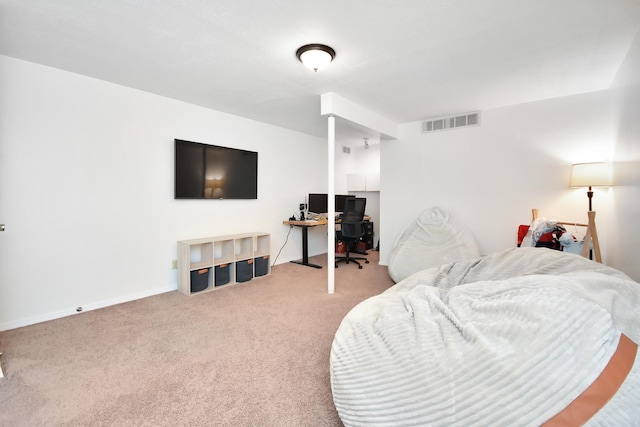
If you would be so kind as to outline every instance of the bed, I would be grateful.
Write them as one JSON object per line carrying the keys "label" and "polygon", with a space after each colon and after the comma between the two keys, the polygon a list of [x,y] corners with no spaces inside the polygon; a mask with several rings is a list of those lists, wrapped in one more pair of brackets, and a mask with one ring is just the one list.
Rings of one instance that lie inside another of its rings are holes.
{"label": "bed", "polygon": [[[640,367],[635,356],[640,335],[640,285],[619,271],[574,254],[542,248],[515,248],[506,251],[425,269],[411,275],[380,295],[367,299],[352,309],[343,320],[335,335],[330,356],[331,387],[336,408],[345,426],[485,426],[594,425],[631,426],[640,424]],[[601,403],[576,408],[613,368],[618,368],[618,384],[608,391],[598,390]],[[583,418],[581,422],[565,420],[573,414]]]}

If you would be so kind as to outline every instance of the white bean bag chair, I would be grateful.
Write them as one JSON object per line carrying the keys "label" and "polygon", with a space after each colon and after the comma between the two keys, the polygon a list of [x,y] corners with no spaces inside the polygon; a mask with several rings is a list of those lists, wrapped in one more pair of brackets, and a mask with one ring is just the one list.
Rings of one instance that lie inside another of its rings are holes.
{"label": "white bean bag chair", "polygon": [[335,406],[345,426],[461,426],[640,426],[640,359],[637,347],[640,337],[640,285],[619,271],[574,254],[543,248],[514,248],[472,260],[451,263],[418,272],[379,295],[365,300],[352,309],[343,320],[334,338],[330,359],[331,384]]}
{"label": "white bean bag chair", "polygon": [[433,207],[422,212],[416,220],[405,229],[394,245],[390,255],[388,271],[391,277],[396,283],[423,269],[442,265],[451,262],[475,258],[481,255],[474,238],[467,228],[456,222],[449,213],[438,207]]}

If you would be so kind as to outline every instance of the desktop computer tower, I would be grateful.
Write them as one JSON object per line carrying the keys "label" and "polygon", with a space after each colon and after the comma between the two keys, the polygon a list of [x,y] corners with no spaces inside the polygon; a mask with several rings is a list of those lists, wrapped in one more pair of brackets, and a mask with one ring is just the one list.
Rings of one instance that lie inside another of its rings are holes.
{"label": "desktop computer tower", "polygon": [[364,224],[365,230],[365,234],[362,238],[362,240],[366,245],[366,249],[372,249],[374,246],[374,226],[373,222],[365,222]]}

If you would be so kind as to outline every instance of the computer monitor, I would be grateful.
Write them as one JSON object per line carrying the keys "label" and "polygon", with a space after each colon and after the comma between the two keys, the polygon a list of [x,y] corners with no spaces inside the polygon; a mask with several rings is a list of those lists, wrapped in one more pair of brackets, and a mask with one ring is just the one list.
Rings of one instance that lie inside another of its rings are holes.
{"label": "computer monitor", "polygon": [[311,214],[322,214],[328,212],[328,195],[325,193],[309,193],[308,198],[308,212]]}
{"label": "computer monitor", "polygon": [[353,195],[337,195],[336,193],[335,198],[335,212],[342,212],[344,211],[345,203],[348,198],[354,198],[357,196]]}
{"label": "computer monitor", "polygon": [[[310,193],[308,196],[308,212],[312,214],[323,214],[328,213],[328,195],[325,193]],[[355,195],[341,195],[335,194],[335,212],[343,212],[346,199],[355,198]]]}

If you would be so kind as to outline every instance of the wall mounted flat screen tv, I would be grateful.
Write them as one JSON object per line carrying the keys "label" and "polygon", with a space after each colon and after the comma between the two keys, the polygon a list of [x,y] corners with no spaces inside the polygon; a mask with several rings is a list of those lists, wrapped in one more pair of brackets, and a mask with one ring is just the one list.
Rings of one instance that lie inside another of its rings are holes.
{"label": "wall mounted flat screen tv", "polygon": [[175,139],[175,199],[257,199],[258,153],[250,151]]}

